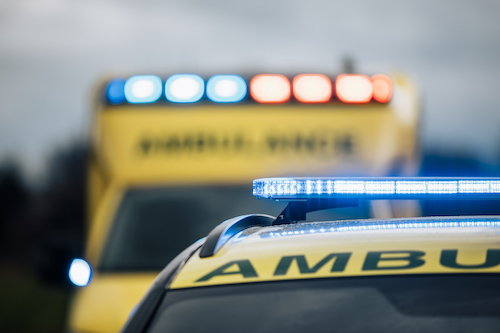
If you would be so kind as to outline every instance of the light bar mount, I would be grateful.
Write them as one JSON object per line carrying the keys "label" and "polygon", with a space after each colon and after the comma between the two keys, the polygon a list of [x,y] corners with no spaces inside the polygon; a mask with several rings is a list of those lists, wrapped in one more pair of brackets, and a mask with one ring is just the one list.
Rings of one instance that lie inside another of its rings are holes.
{"label": "light bar mount", "polygon": [[314,198],[309,199],[295,200],[289,202],[285,209],[281,213],[273,223],[273,225],[296,223],[297,222],[306,220],[307,213],[320,210],[345,207],[354,207],[358,206],[358,200],[354,199],[346,199]]}

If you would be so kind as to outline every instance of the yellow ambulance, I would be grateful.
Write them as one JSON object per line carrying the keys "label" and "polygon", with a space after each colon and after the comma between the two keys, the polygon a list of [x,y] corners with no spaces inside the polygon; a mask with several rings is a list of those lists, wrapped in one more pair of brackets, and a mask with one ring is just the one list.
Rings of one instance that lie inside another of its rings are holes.
{"label": "yellow ambulance", "polygon": [[232,218],[215,227],[206,238],[189,246],[161,272],[124,327],[121,333],[226,332],[325,332],[351,333],[356,332],[396,333],[403,332],[451,333],[462,332],[500,332],[500,290],[497,285],[500,274],[500,216],[462,216],[395,219],[364,219],[345,221],[304,221],[307,214],[318,209],[341,207],[363,200],[397,199],[450,200],[500,199],[500,178],[335,178],[271,178],[254,180],[253,194],[262,199],[285,200],[289,204],[278,217],[260,214],[251,214]]}
{"label": "yellow ambulance", "polygon": [[[370,176],[415,174],[418,168],[417,134],[419,125],[419,102],[414,83],[401,73],[368,75],[356,74],[331,75],[302,73],[291,75],[263,74],[244,76],[230,74],[218,75],[176,74],[168,76],[138,75],[104,80],[95,93],[89,168],[89,219],[85,258],[77,258],[70,267],[70,280],[78,286],[71,304],[68,326],[70,332],[117,332],[156,275],[179,251],[206,234],[217,224],[233,216],[257,211],[274,214],[283,206],[253,199],[248,185],[252,179],[265,176],[356,175]],[[335,218],[373,216],[373,207],[363,206],[357,209],[347,207],[336,211]]]}

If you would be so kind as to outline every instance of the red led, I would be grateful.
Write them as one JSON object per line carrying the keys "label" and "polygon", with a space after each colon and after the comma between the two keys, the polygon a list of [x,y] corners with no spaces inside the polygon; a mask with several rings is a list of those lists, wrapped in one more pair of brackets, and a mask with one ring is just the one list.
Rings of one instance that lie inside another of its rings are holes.
{"label": "red led", "polygon": [[323,75],[317,74],[303,74],[296,76],[293,80],[293,92],[296,99],[301,102],[306,103],[322,103],[327,102],[330,100],[332,93],[332,86],[331,82],[329,78]]}
{"label": "red led", "polygon": [[253,99],[260,103],[282,103],[288,101],[290,97],[291,93],[291,88],[289,80],[285,76],[281,75],[271,74],[262,74],[254,77],[250,82],[250,93]]}
{"label": "red led", "polygon": [[352,74],[344,74],[338,76],[335,84],[336,94],[340,101],[347,103],[365,103],[369,102],[372,98],[373,94],[373,84],[369,77],[364,75]]}
{"label": "red led", "polygon": [[392,83],[390,79],[386,76],[381,74],[373,75],[371,79],[373,83],[373,99],[377,101],[382,103],[386,103],[390,100],[392,93]]}

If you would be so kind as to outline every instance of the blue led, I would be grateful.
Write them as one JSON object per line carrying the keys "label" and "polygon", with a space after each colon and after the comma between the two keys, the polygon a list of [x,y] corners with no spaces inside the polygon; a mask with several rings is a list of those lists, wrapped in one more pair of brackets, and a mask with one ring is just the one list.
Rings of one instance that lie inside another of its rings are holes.
{"label": "blue led", "polygon": [[139,103],[149,103],[157,101],[160,97],[162,93],[162,83],[161,79],[157,76],[151,75],[140,75],[131,77],[126,81],[124,89],[125,95],[126,100],[130,103],[138,104]]}
{"label": "blue led", "polygon": [[125,97],[125,80],[121,78],[117,78],[110,81],[107,87],[106,93],[108,101],[112,104],[120,104],[124,102],[125,102],[126,98]]}
{"label": "blue led", "polygon": [[165,96],[168,101],[176,103],[193,103],[199,101],[203,97],[204,91],[204,80],[200,76],[191,74],[177,74],[179,75],[174,75],[168,78],[165,84]]}
{"label": "blue led", "polygon": [[207,94],[208,98],[214,102],[225,103],[232,103],[241,101],[245,97],[247,93],[247,85],[243,78],[239,76],[235,75],[215,75],[208,80],[207,85]]}

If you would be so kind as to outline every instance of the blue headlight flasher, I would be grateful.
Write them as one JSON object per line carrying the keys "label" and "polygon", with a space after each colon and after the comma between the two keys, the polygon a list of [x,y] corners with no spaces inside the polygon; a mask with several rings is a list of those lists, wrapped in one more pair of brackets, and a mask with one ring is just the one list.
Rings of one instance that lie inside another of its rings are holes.
{"label": "blue headlight flasher", "polygon": [[258,197],[280,200],[310,199],[317,198],[341,198],[364,199],[459,199],[463,198],[476,199],[500,198],[500,178],[457,178],[437,177],[421,178],[417,177],[411,178],[403,178],[396,177],[392,178],[268,178],[253,180],[253,194]]}
{"label": "blue headlight flasher", "polygon": [[151,75],[140,75],[131,77],[126,81],[124,89],[125,93],[125,97],[128,102],[136,104],[141,103],[149,103],[157,101],[160,97],[162,93],[162,83],[161,79],[157,76]]}
{"label": "blue headlight flasher", "polygon": [[243,78],[239,76],[235,75],[215,75],[208,80],[207,85],[207,95],[210,100],[214,102],[225,103],[232,103],[241,101],[245,97],[247,93],[247,85]]}
{"label": "blue headlight flasher", "polygon": [[204,80],[200,76],[192,74],[177,74],[179,75],[174,75],[168,78],[165,84],[165,96],[168,101],[176,103],[193,103],[199,101],[203,97],[204,91]]}
{"label": "blue headlight flasher", "polygon": [[87,285],[90,281],[92,277],[92,271],[91,267],[85,260],[81,259],[74,259],[72,262],[68,273],[70,280],[74,285],[82,287]]}
{"label": "blue headlight flasher", "polygon": [[120,104],[124,102],[125,102],[126,98],[125,97],[125,80],[121,78],[117,78],[110,81],[107,87],[106,94],[108,101],[112,104]]}

